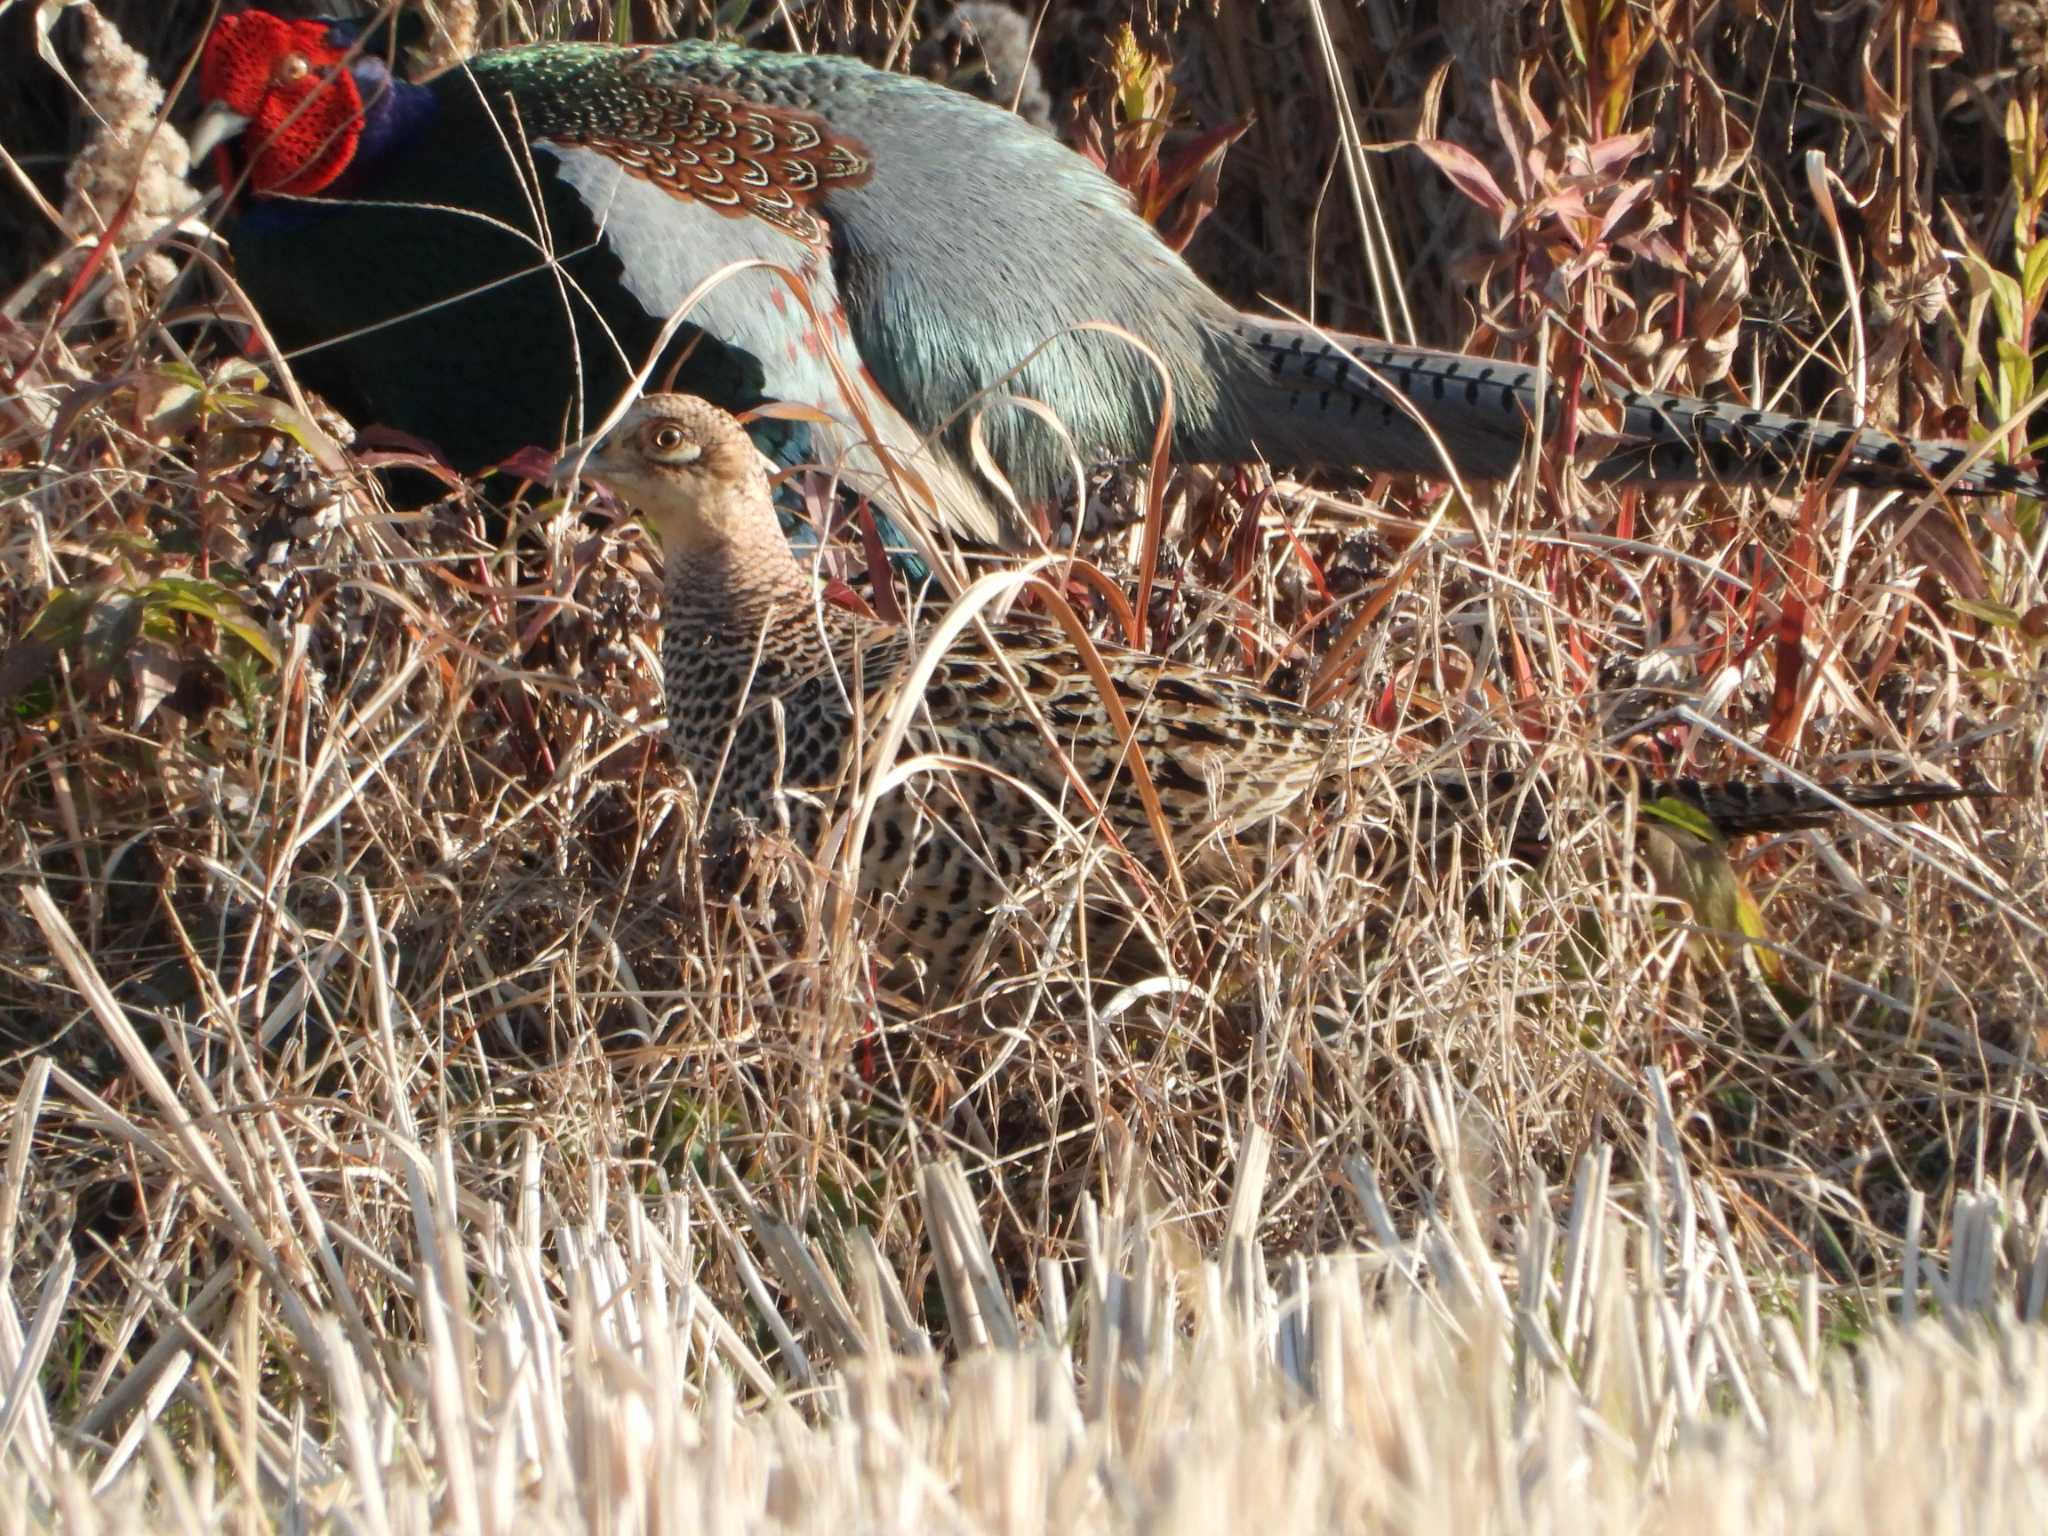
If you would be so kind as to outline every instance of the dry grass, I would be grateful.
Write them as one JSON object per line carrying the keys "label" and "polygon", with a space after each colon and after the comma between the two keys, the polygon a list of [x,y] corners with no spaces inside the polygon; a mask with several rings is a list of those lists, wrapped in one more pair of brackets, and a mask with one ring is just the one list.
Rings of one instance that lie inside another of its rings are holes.
{"label": "dry grass", "polygon": [[[1235,1530],[1256,1519],[1302,1529],[1924,1530],[1932,1523],[2031,1531],[2043,1506],[2048,1236],[1990,1195],[1964,1202],[1949,1265],[1916,1260],[1904,1275],[1907,1322],[1872,1321],[1845,1347],[1814,1284],[1783,1295],[1751,1279],[1714,1192],[1687,1174],[1661,1079],[1650,1079],[1658,1153],[1633,1196],[1616,1191],[1611,1147],[1589,1146],[1562,1201],[1534,1180],[1496,1207],[1460,1173],[1437,1182],[1441,1213],[1398,1224],[1364,1158],[1346,1169],[1346,1197],[1385,1239],[1375,1251],[1279,1262],[1252,1238],[1274,1143],[1257,1130],[1230,1152],[1230,1232],[1212,1258],[1196,1258],[1175,1216],[1128,1195],[1087,1203],[1072,1256],[1050,1264],[1036,1319],[1018,1314],[994,1269],[967,1173],[952,1159],[925,1168],[919,1199],[931,1246],[917,1261],[941,1300],[919,1307],[869,1241],[819,1241],[762,1212],[735,1182],[620,1187],[610,1146],[516,1135],[503,1194],[465,1190],[455,1146],[395,1126],[301,1164],[276,1149],[316,1150],[285,1111],[182,1116],[166,1080],[152,1088],[181,1129],[136,1147],[227,1227],[262,1226],[265,1210],[381,1215],[290,1223],[294,1239],[193,1259],[162,1248],[123,1257],[128,1284],[161,1321],[111,1389],[70,1376],[71,1392],[13,1398],[1,1477],[16,1520],[90,1531],[239,1529],[281,1503],[318,1529]],[[8,1322],[7,1355],[65,1381],[48,1351],[82,1278],[64,1263]],[[16,1176],[44,1110],[84,1090],[39,1066],[15,1109]],[[558,1193],[547,1166],[562,1157],[592,1170],[586,1189]],[[1457,1129],[1432,1121],[1425,1138],[1444,1167],[1458,1165]],[[142,1060],[143,1046],[110,1002],[101,1021]],[[133,1122],[107,1105],[93,1128],[117,1136]],[[1447,1074],[1429,1076],[1428,1095],[1446,1106],[1458,1092]],[[375,1253],[360,1246],[367,1224],[389,1226]],[[1930,1298],[1942,1316],[1910,1321],[1913,1300]],[[30,904],[60,933],[62,919],[40,895]]]}
{"label": "dry grass", "polygon": [[[1335,711],[1396,738],[1395,767],[1482,762],[1541,771],[1585,808],[1602,745],[1718,772],[1762,751],[1810,774],[1984,776],[2012,798],[1746,855],[1777,958],[1716,950],[1647,887],[1625,829],[1587,809],[1538,873],[1474,833],[1417,881],[1353,853],[1396,818],[1362,797],[1211,933],[1199,990],[1089,991],[1056,952],[1026,1013],[882,1019],[867,1003],[867,956],[707,894],[690,799],[657,745],[652,562],[639,537],[522,503],[502,537],[472,491],[396,507],[310,404],[256,384],[235,324],[199,318],[218,268],[161,209],[44,267],[4,302],[0,436],[0,1020],[10,1159],[0,1202],[0,1504],[21,1520],[214,1526],[290,1502],[352,1527],[713,1520],[756,1527],[1219,1524],[1290,1498],[1302,1524],[1558,1523],[1924,1526],[1936,1516],[2039,1525],[2040,1317],[2048,929],[2039,509],[1719,493],[1649,499],[1536,476],[1466,504],[1408,484],[1301,487],[1177,472],[1161,499],[1198,537],[1158,578],[1149,615],[1160,642],[1301,692],[1364,611]],[[1604,354],[1696,387],[1817,402],[1852,379],[1882,421],[2029,399],[2037,300],[2019,287],[2041,199],[2002,148],[2005,112],[2038,110],[2040,82],[1994,71],[1995,32],[1905,50],[1871,17],[1655,35],[1632,66],[1610,14],[1591,75],[1572,71],[1561,17],[1531,5],[1487,41],[1554,122],[1506,224],[1473,225],[1420,154],[1363,160],[1354,219],[1340,164],[1306,157],[1323,111],[1268,112],[1237,147],[1191,254],[1224,283],[1374,330],[1358,227],[1381,230],[1425,339],[1531,352],[1597,376]],[[1307,11],[1229,6],[1170,29],[1205,126],[1258,101],[1329,102]],[[1370,136],[1411,132],[1437,45],[1331,10],[1342,80]],[[1463,61],[1436,128],[1509,177],[1497,138],[1527,112],[1489,106]],[[1666,211],[1680,282],[1640,218],[1588,255],[1564,204],[1628,194]],[[1812,145],[1857,193],[1838,246],[1787,154]],[[1567,187],[1575,145],[1651,128],[1642,157]],[[1479,324],[1449,306],[1477,279],[1496,302]],[[1121,576],[1139,566],[1137,531],[1100,555]],[[1738,309],[1797,323],[1736,330]]]}

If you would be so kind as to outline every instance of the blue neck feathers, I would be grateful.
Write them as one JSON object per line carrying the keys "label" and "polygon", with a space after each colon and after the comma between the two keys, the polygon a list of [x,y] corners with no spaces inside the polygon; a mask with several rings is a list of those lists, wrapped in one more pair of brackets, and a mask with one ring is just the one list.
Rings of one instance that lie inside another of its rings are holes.
{"label": "blue neck feathers", "polygon": [[344,196],[374,174],[383,160],[394,151],[402,151],[424,133],[439,110],[436,98],[431,88],[394,77],[382,58],[366,55],[359,57],[350,68],[363,100],[363,122],[361,136],[351,164],[331,190]]}

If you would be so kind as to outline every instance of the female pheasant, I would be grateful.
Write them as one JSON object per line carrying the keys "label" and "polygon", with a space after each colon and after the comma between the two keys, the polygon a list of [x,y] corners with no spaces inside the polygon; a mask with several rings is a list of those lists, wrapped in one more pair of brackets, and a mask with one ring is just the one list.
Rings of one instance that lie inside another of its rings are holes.
{"label": "female pheasant", "polygon": [[[944,996],[962,979],[988,927],[987,913],[1043,869],[1063,818],[1085,836],[1099,830],[1157,875],[1164,863],[1130,760],[1139,754],[1162,807],[1178,859],[1190,867],[1242,829],[1298,803],[1326,773],[1339,739],[1334,725],[1235,677],[1139,652],[1105,649],[1106,673],[1129,721],[1129,745],[1106,713],[1099,691],[1054,630],[999,623],[991,646],[954,647],[937,660],[903,753],[933,753],[957,766],[933,784],[886,795],[875,810],[860,861],[860,893],[890,913],[888,938],[920,959],[928,992]],[[556,475],[590,474],[647,517],[664,548],[663,670],[670,740],[718,819],[740,816],[758,827],[785,828],[800,851],[819,851],[830,807],[860,782],[862,737],[887,714],[919,645],[905,629],[818,600],[812,583],[780,534],[760,453],[733,417],[697,397],[652,394],[638,402],[602,446],[563,455]],[[1129,914],[1112,929],[1096,924],[1098,953],[1123,942]]]}
{"label": "female pheasant", "polygon": [[[200,60],[207,111],[193,139],[200,152],[226,145],[252,196],[228,228],[240,281],[308,381],[359,420],[378,420],[435,441],[459,467],[480,468],[529,443],[560,443],[607,410],[672,313],[698,295],[664,365],[683,357],[678,384],[736,411],[773,398],[815,408],[829,424],[782,430],[778,458],[814,458],[888,500],[917,490],[891,470],[910,470],[956,533],[1020,544],[1025,530],[969,451],[969,421],[979,412],[986,453],[1026,508],[1058,500],[1072,465],[1148,454],[1163,394],[1155,366],[1126,340],[1079,326],[1106,322],[1151,348],[1172,382],[1175,457],[1441,473],[1443,452],[1468,477],[1511,473],[1550,384],[1531,368],[1314,332],[1240,313],[1213,294],[1092,164],[1017,117],[928,81],[883,73],[850,58],[782,55],[696,41],[628,48],[558,42],[485,53],[425,84],[402,80],[355,25],[248,11],[222,18]],[[1918,486],[1959,464],[1962,450],[1661,394],[1632,394],[1603,476],[1672,480],[1773,479],[1845,459],[1849,483]],[[2040,476],[1984,462],[1958,488],[2044,494]],[[1002,403],[1013,394],[1051,407],[1072,443],[1031,412]],[[757,262],[703,293],[700,287],[738,262]]]}
{"label": "female pheasant", "polygon": [[[1300,819],[1319,786],[1346,773],[1378,746],[1236,677],[1138,652],[1103,648],[1107,678],[1129,722],[1128,742],[1069,646],[1048,629],[1003,623],[984,642],[955,646],[939,658],[900,753],[945,760],[950,772],[920,775],[876,803],[859,858],[859,893],[888,916],[885,946],[918,959],[929,998],[947,998],[971,975],[994,909],[1043,868],[1064,820],[1084,838],[1100,833],[1158,877],[1167,863],[1135,780],[1134,754],[1150,775],[1179,868],[1207,873],[1224,857],[1256,871],[1266,844],[1238,835],[1275,815]],[[671,744],[718,816],[788,830],[798,849],[815,854],[841,793],[890,765],[865,763],[861,749],[895,702],[918,643],[903,629],[820,601],[777,527],[761,457],[737,421],[700,398],[654,394],[639,401],[601,445],[563,455],[556,477],[589,473],[646,516],[665,550],[664,679]],[[1706,786],[1687,780],[1646,787],[1644,795],[1688,803],[1718,836],[1821,825],[1836,802],[1788,784]],[[1835,786],[1836,800],[1872,808],[1953,799],[1966,792],[1937,784]],[[1099,957],[1125,940],[1129,913],[1113,926],[1093,925],[1090,948]],[[1439,786],[1451,810],[1463,786]]]}

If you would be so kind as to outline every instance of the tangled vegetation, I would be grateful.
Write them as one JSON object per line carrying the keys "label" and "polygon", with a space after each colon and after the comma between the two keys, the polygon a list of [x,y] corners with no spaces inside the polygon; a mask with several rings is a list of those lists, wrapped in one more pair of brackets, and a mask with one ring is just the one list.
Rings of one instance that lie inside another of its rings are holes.
{"label": "tangled vegetation", "polygon": [[[703,1509],[751,1527],[1207,1524],[1292,1497],[1304,1523],[1467,1528],[1478,1519],[1706,1526],[1705,1488],[1757,1523],[1917,1524],[1964,1496],[2014,1525],[2039,1523],[2048,1022],[2047,531],[2039,505],[1803,489],[1656,494],[1588,486],[1554,450],[1506,489],[1184,467],[1099,487],[1139,517],[1086,549],[1167,647],[1386,732],[1401,763],[1508,770],[1558,787],[1557,845],[1538,869],[1475,828],[1418,879],[1361,875],[1341,826],[1214,936],[1203,985],[1091,991],[1055,956],[1023,1014],[906,1016],[870,1006],[869,955],[715,894],[690,793],[659,746],[658,559],[638,530],[583,518],[540,489],[468,484],[414,455],[372,450],[297,382],[242,299],[168,104],[208,6],[0,6],[21,89],[0,115],[14,259],[0,308],[0,1144],[0,1500],[41,1524],[212,1526],[288,1503],[331,1525],[666,1523]],[[961,60],[957,32],[919,5],[442,4],[436,61],[552,28],[739,29],[767,46],[839,47],[1018,95],[1104,164],[1222,291],[1349,329],[1546,362],[1589,398],[1560,439],[1598,436],[1601,392],[1623,378],[2031,452],[2048,250],[2048,15],[2035,6],[1445,3],[1427,31],[1333,3],[1049,7],[1030,56]],[[1613,756],[1664,770],[1978,782],[2001,796],[1737,852],[1762,943],[1660,893],[1596,786]],[[1957,1449],[1989,1422],[2007,1436],[1995,1475]],[[1173,530],[1149,562],[1146,514]]]}

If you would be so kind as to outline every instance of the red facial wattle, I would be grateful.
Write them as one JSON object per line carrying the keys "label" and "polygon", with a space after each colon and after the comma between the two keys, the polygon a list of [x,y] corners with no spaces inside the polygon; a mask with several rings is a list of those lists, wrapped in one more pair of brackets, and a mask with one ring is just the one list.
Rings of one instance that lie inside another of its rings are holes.
{"label": "red facial wattle", "polygon": [[[360,140],[363,102],[345,63],[346,52],[332,44],[326,22],[286,21],[258,10],[222,17],[208,41],[200,63],[203,99],[225,106],[249,120],[240,137],[251,185],[256,191],[306,195],[329,186],[350,165]],[[225,180],[232,177],[234,156],[217,162]]]}

